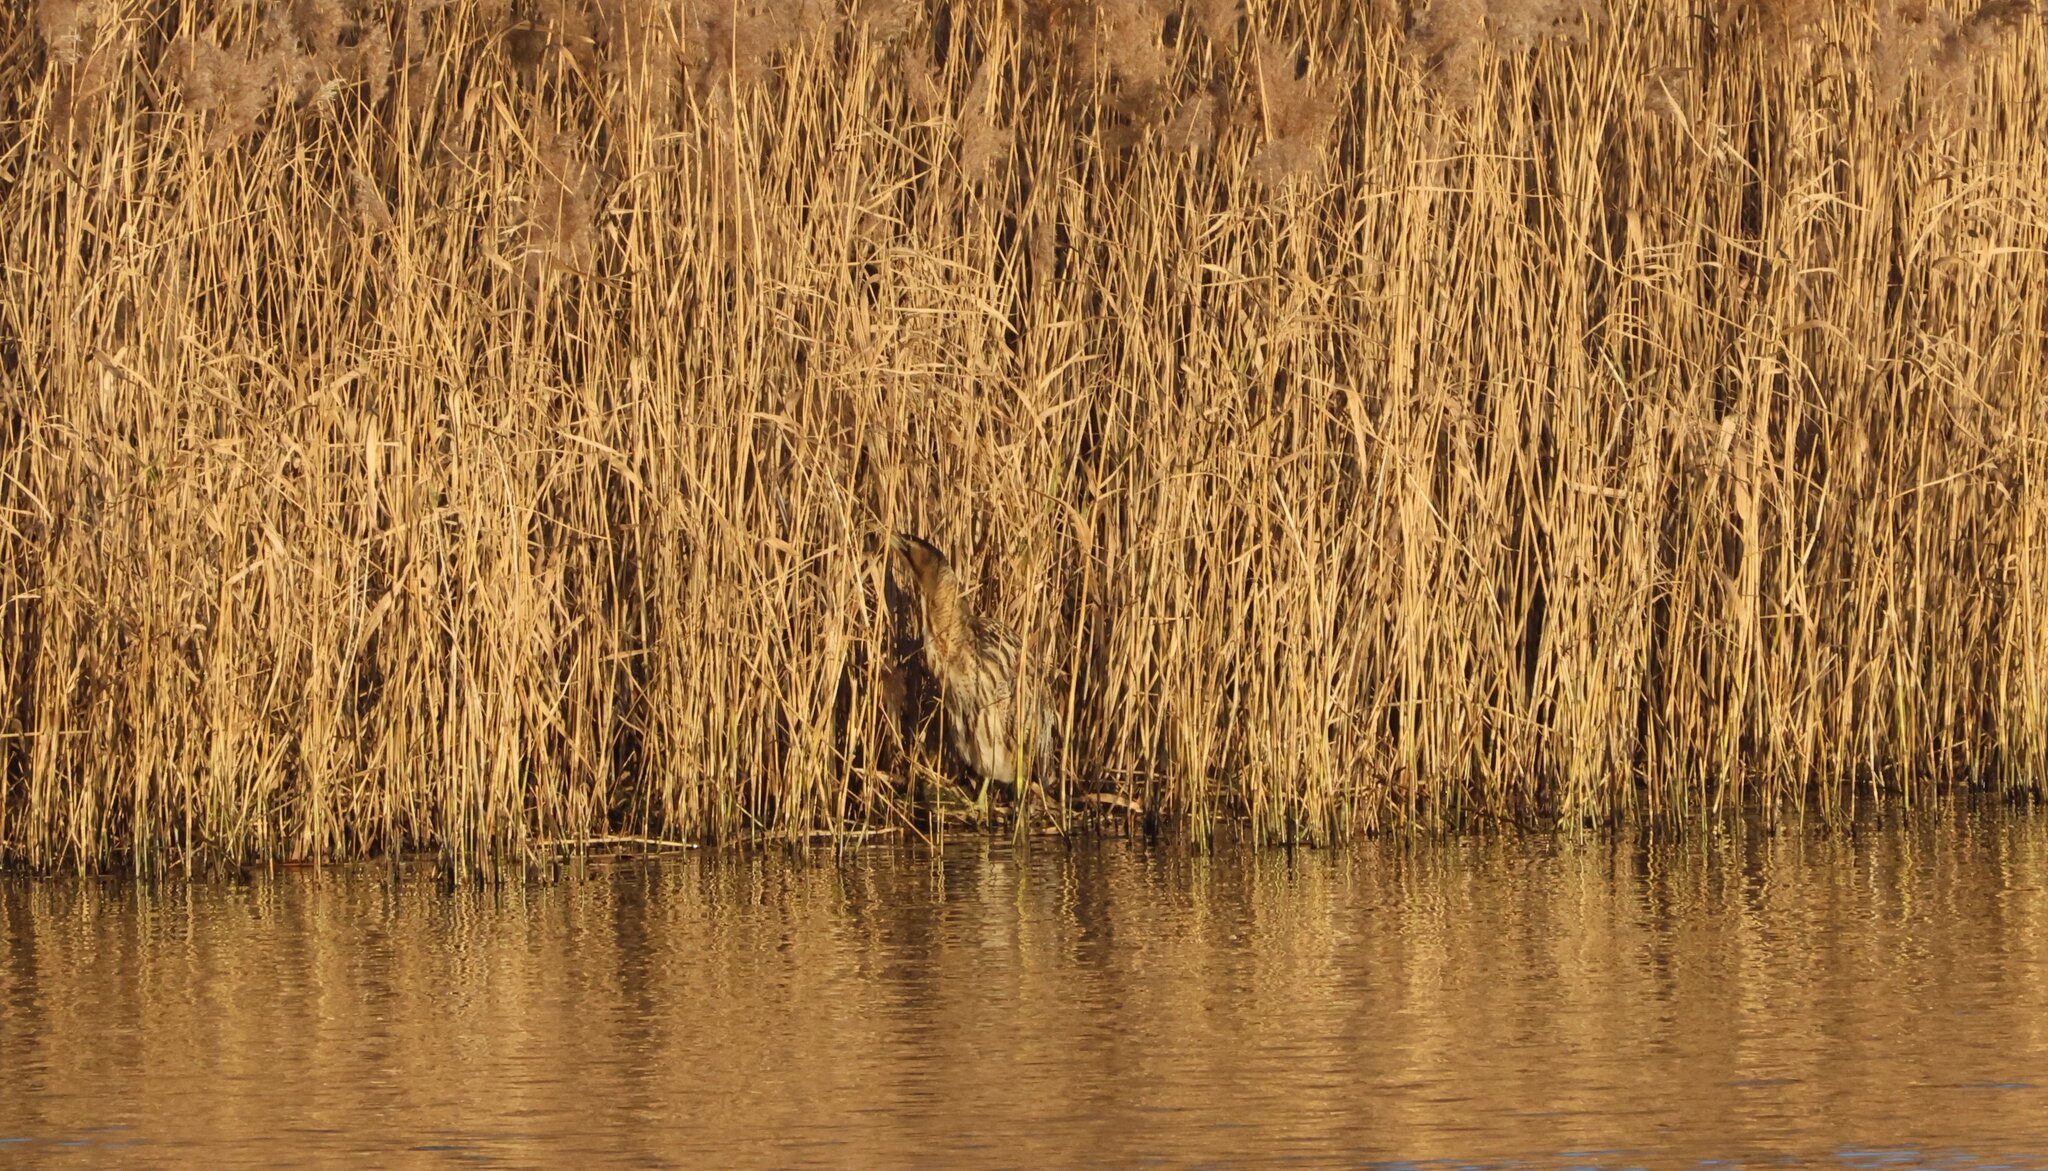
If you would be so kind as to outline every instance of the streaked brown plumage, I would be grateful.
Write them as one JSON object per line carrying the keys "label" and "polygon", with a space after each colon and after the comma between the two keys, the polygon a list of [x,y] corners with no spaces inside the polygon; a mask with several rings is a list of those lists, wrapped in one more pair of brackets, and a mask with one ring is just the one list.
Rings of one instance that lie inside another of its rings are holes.
{"label": "streaked brown plumage", "polygon": [[891,547],[907,564],[916,582],[922,616],[922,648],[927,667],[938,685],[950,743],[968,766],[984,780],[1015,785],[1021,772],[1028,778],[1052,758],[1059,725],[1037,672],[1019,662],[1020,640],[1002,623],[975,610],[961,595],[960,581],[943,553],[919,538],[898,533],[891,539]]}

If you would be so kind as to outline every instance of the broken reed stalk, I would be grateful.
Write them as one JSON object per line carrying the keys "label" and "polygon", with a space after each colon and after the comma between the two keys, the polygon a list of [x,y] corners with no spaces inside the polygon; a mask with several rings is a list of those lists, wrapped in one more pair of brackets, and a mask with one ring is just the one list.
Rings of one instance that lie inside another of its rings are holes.
{"label": "broken reed stalk", "polygon": [[1391,826],[1691,819],[1752,802],[1838,814],[1858,799],[1968,784],[2036,788],[2048,746],[2048,493],[2043,486],[2042,328],[2048,314],[2048,139],[2038,132],[2043,26],[2029,8],[1722,4],[1708,20],[1662,2],[1391,5],[1119,1],[1091,7],[808,0],[721,4],[169,5],[41,1],[0,24],[0,865],[135,868],[430,848],[466,868],[559,840],[788,838],[917,818],[900,780],[930,765],[902,723],[878,532],[927,533],[1063,681],[1061,791],[1197,837],[1234,818],[1263,840],[1326,842]]}

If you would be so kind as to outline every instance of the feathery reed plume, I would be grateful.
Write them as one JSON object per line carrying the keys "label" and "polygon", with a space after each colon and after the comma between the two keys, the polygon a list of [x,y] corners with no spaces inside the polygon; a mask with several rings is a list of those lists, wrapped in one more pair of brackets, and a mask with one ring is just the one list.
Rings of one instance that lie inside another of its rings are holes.
{"label": "feathery reed plume", "polygon": [[106,4],[80,0],[45,0],[37,14],[56,83],[48,111],[53,143],[62,142],[72,149],[84,149],[89,139],[105,122],[103,106],[124,54],[123,36],[96,36]]}
{"label": "feathery reed plume", "polygon": [[95,24],[108,6],[103,0],[41,0],[35,8],[35,24],[53,61],[63,65],[75,64],[80,58],[85,39],[90,36]]}
{"label": "feathery reed plume", "polygon": [[1238,25],[1244,16],[1243,0],[1197,0],[1191,7],[1196,22],[1209,39],[1220,46],[1228,44],[1235,36]]}
{"label": "feathery reed plume", "polygon": [[275,57],[246,52],[232,53],[210,40],[187,36],[174,43],[166,56],[167,72],[175,79],[187,109],[212,119],[208,140],[210,150],[217,150],[251,135],[277,90],[280,66]]}
{"label": "feathery reed plume", "polygon": [[1508,3],[1497,3],[1488,10],[1487,19],[1490,35],[1497,45],[1517,51],[1526,49],[1545,39],[1554,37],[1574,41],[1583,40],[1589,29],[1598,28],[1606,19],[1604,0],[1514,0]]}
{"label": "feathery reed plume", "polygon": [[367,228],[373,231],[390,231],[395,224],[389,206],[373,179],[357,165],[351,163],[348,169],[348,176],[358,212]]}
{"label": "feathery reed plume", "polygon": [[1021,662],[1021,641],[1005,624],[976,610],[963,596],[958,576],[944,555],[927,541],[899,533],[891,538],[891,550],[908,565],[917,587],[923,652],[928,669],[938,685],[950,743],[969,768],[983,780],[1013,785],[1030,777],[1036,763],[1051,759],[1058,730],[1057,714],[1047,702],[1044,684],[1032,664]]}
{"label": "feathery reed plume", "polygon": [[525,274],[529,284],[536,283],[549,265],[571,272],[587,274],[595,268],[597,237],[593,208],[593,173],[578,142],[569,134],[544,129],[537,137],[536,164],[526,230]]}
{"label": "feathery reed plume", "polygon": [[1096,75],[1102,83],[1115,82],[1116,96],[1108,112],[1116,124],[1107,144],[1112,151],[1136,142],[1169,105],[1170,96],[1166,89],[1168,59],[1160,37],[1163,14],[1153,0],[1107,0],[1095,9],[1092,31]]}
{"label": "feathery reed plume", "polygon": [[580,70],[590,72],[596,67],[595,37],[589,13],[583,5],[559,0],[541,0],[538,8],[542,22],[551,33],[550,43],[566,52]]}
{"label": "feathery reed plume", "polygon": [[1317,165],[1327,131],[1338,109],[1328,92],[1344,88],[1343,78],[1317,89],[1310,86],[1298,46],[1267,41],[1258,53],[1259,86],[1264,97],[1267,143],[1251,165],[1252,173],[1261,183],[1272,187],[1295,175],[1306,174]]}
{"label": "feathery reed plume", "polygon": [[1420,63],[1427,88],[1455,109],[1472,105],[1478,90],[1482,68],[1481,49],[1485,35],[1485,0],[1437,0],[1409,28],[1406,40],[1408,52]]}
{"label": "feathery reed plume", "polygon": [[1959,18],[1931,8],[1922,0],[1896,0],[1880,9],[1872,56],[1878,91],[1887,102],[1897,102],[1908,83],[1918,82],[1922,88],[1922,106],[1944,114],[1967,114],[1974,66],[1996,52],[2004,35],[2018,29],[2034,11],[2032,0],[1988,0],[1972,13]]}
{"label": "feathery reed plume", "polygon": [[853,20],[862,31],[879,44],[891,44],[907,35],[914,26],[919,16],[919,6],[912,0],[862,0],[854,6]]}
{"label": "feathery reed plume", "polygon": [[1216,138],[1216,114],[1219,101],[1214,94],[1205,92],[1193,95],[1183,101],[1163,131],[1163,141],[1168,151],[1174,154],[1188,154],[1205,155],[1213,148]]}
{"label": "feathery reed plume", "polygon": [[965,107],[959,119],[961,173],[973,181],[988,177],[1013,146],[1014,130],[998,124],[996,116],[997,98],[996,89],[997,79],[993,57],[988,57],[978,66],[969,84],[965,99]]}

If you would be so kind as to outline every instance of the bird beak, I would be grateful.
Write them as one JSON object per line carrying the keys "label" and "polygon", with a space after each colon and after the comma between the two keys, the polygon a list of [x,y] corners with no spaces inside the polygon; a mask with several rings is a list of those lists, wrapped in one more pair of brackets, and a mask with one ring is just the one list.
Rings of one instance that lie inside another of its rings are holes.
{"label": "bird beak", "polygon": [[908,539],[903,533],[893,533],[888,540],[891,551],[897,554],[908,556],[911,547]]}

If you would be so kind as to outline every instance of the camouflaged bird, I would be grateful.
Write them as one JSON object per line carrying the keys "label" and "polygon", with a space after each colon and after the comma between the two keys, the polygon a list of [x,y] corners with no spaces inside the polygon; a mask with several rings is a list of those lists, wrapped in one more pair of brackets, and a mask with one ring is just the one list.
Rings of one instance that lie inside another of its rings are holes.
{"label": "camouflaged bird", "polygon": [[922,648],[926,665],[938,686],[950,744],[971,770],[984,781],[1015,785],[1021,775],[1028,779],[1054,756],[1058,717],[1046,701],[1046,691],[1037,673],[1019,664],[1021,641],[1006,625],[977,611],[963,598],[959,578],[943,554],[925,540],[899,533],[891,539],[891,549],[907,563],[916,582],[922,620]]}

